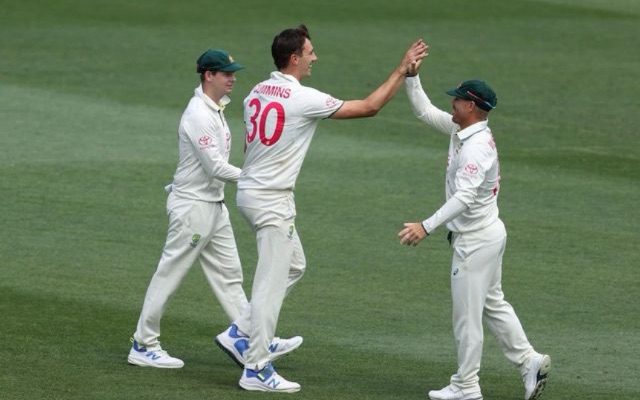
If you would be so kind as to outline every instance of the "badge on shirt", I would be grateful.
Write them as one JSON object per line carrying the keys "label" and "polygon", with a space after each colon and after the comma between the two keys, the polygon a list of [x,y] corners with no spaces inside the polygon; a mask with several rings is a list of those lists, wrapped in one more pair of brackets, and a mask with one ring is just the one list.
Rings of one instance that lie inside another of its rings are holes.
{"label": "badge on shirt", "polygon": [[472,163],[470,163],[466,165],[464,169],[468,174],[473,175],[477,174],[478,170],[478,166]]}
{"label": "badge on shirt", "polygon": [[206,148],[211,147],[213,140],[210,136],[204,135],[198,139],[198,143],[199,143],[201,149],[205,149]]}
{"label": "badge on shirt", "polygon": [[199,234],[194,234],[191,239],[190,247],[195,248],[198,244],[201,238],[201,235]]}
{"label": "badge on shirt", "polygon": [[330,96],[327,98],[325,103],[327,107],[331,108],[336,106],[339,102],[340,101]]}

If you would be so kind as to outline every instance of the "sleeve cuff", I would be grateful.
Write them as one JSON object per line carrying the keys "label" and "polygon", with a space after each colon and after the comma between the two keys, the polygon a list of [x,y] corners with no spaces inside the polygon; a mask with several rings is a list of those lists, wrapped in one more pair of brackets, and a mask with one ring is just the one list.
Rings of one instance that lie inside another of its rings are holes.
{"label": "sleeve cuff", "polygon": [[422,222],[423,227],[430,233],[441,225],[450,221],[459,215],[467,209],[466,203],[465,204],[455,197],[451,197],[443,206],[430,217]]}
{"label": "sleeve cuff", "polygon": [[426,234],[429,235],[431,234],[431,228],[427,226],[427,220],[426,220],[422,222],[422,226],[425,231]]}
{"label": "sleeve cuff", "polygon": [[411,87],[413,88],[421,86],[420,83],[419,74],[418,74],[414,76],[405,75],[405,83],[407,87]]}

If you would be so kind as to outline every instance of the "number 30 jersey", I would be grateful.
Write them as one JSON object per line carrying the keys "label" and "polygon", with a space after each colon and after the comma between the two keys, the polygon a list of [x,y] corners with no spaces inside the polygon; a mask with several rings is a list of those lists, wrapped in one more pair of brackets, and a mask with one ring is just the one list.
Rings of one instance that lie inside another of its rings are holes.
{"label": "number 30 jersey", "polygon": [[284,190],[293,190],[298,175],[319,121],[329,117],[341,107],[344,102],[315,89],[301,85],[295,77],[276,71],[271,73],[270,79],[257,84],[251,91],[244,101],[244,119],[246,127],[245,149],[245,162],[237,185],[239,189]]}

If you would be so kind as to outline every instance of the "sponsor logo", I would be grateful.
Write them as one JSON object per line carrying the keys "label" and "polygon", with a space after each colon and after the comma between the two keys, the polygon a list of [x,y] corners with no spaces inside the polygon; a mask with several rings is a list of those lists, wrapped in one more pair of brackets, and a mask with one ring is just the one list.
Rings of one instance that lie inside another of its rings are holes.
{"label": "sponsor logo", "polygon": [[199,234],[194,234],[191,239],[190,247],[195,248],[199,242],[201,238],[201,235]]}
{"label": "sponsor logo", "polygon": [[205,136],[201,136],[198,140],[198,143],[202,146],[209,146],[212,140],[209,136],[203,135]]}
{"label": "sponsor logo", "polygon": [[478,168],[475,164],[471,163],[465,166],[465,171],[469,174],[473,175],[477,174],[478,170]]}
{"label": "sponsor logo", "polygon": [[268,384],[266,385],[270,386],[275,389],[280,385],[280,381],[275,380],[277,379],[272,379],[266,383]]}
{"label": "sponsor logo", "polygon": [[339,102],[340,101],[336,99],[330,96],[325,101],[326,106],[332,108],[330,107],[335,107]]}

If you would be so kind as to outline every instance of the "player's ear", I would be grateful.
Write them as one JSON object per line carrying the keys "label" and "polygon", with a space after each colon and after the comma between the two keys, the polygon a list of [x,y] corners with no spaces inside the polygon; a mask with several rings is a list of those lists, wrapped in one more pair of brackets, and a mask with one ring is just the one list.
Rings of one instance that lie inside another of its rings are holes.
{"label": "player's ear", "polygon": [[289,64],[292,65],[298,65],[300,57],[296,53],[292,53],[289,60]]}
{"label": "player's ear", "polygon": [[468,108],[470,112],[475,112],[477,107],[477,105],[472,101],[468,101]]}

